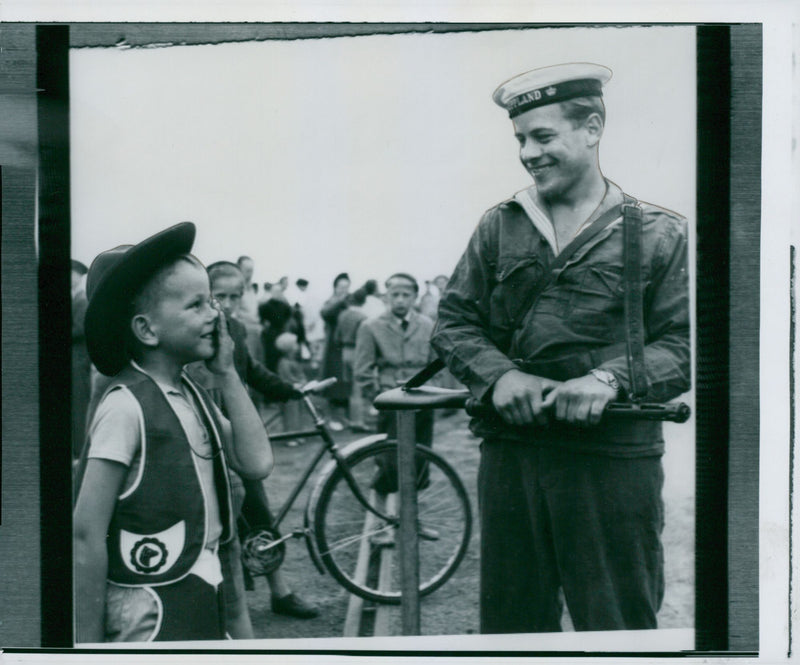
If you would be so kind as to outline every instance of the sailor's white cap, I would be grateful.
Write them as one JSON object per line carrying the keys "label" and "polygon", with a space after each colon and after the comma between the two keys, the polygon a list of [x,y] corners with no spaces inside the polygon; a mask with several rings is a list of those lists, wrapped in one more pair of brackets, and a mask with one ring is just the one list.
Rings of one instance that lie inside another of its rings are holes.
{"label": "sailor's white cap", "polygon": [[584,96],[602,96],[602,87],[612,76],[611,70],[604,66],[592,63],[567,63],[535,69],[514,77],[498,87],[493,94],[493,100],[500,106],[508,110],[511,118],[533,108]]}

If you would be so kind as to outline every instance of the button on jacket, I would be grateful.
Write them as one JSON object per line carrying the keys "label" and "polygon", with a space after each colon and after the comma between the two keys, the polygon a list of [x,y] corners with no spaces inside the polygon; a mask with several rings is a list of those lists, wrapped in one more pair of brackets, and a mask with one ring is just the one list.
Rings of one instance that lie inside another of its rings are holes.
{"label": "button on jacket", "polygon": [[[614,372],[625,394],[631,387],[626,355],[626,325],[624,305],[622,216],[578,249],[525,313],[518,310],[527,304],[526,291],[555,258],[552,235],[537,216],[550,223],[544,211],[525,212],[520,195],[485,212],[460,261],[440,302],[439,317],[431,343],[455,376],[468,386],[476,397],[489,400],[492,385],[510,369],[520,368],[529,373],[561,381],[585,375],[595,367]],[[642,251],[645,339],[645,370],[649,388],[648,401],[666,401],[683,393],[690,387],[690,344],[687,225],[682,216],[643,202]],[[583,428],[556,423],[547,428],[515,427],[499,421],[475,420],[471,426],[476,434],[546,443],[562,442],[619,455],[652,454],[664,449],[660,423],[629,423]],[[586,225],[623,200],[622,191],[609,181],[606,196]]]}

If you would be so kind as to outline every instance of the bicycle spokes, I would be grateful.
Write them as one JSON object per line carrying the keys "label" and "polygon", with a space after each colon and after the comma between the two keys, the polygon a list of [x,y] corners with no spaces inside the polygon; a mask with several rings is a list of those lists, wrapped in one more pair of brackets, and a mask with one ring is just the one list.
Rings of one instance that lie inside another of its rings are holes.
{"label": "bicycle spokes", "polygon": [[[399,603],[401,583],[396,557],[387,556],[386,548],[394,547],[398,534],[399,502],[397,492],[380,493],[374,487],[381,487],[381,477],[396,459],[397,447],[394,442],[381,442],[356,452],[345,460],[352,479],[363,491],[370,503],[369,510],[357,499],[340,469],[334,472],[325,483],[315,510],[314,534],[323,563],[341,583],[356,594],[381,602]],[[458,565],[466,550],[471,530],[471,513],[463,485],[453,470],[444,460],[428,450],[418,448],[418,514],[417,533],[418,539],[421,593],[429,593],[446,581]],[[387,487],[393,486],[389,476]]]}

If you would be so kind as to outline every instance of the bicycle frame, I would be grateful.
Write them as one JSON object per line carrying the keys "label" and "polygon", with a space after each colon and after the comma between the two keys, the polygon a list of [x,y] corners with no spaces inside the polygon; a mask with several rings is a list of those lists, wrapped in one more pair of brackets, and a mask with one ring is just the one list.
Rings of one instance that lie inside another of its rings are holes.
{"label": "bicycle frame", "polygon": [[338,446],[325,425],[325,421],[320,415],[308,395],[304,395],[302,399],[307,409],[314,419],[314,428],[280,433],[268,436],[271,441],[278,441],[319,436],[324,441],[280,508],[275,518],[275,526],[279,527],[321,460],[327,453],[331,455],[337,466],[343,474],[349,487],[359,502],[368,510],[385,521],[396,524],[399,520],[373,507],[356,482],[340,454]]}

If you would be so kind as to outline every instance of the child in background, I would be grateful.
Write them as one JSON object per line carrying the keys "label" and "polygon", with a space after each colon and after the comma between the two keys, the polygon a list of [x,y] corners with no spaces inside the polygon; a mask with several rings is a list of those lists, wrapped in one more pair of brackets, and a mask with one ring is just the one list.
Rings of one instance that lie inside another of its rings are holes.
{"label": "child in background", "polygon": [[[299,342],[296,334],[288,332],[283,332],[275,339],[275,348],[279,355],[277,367],[278,376],[284,381],[297,388],[303,387],[307,380],[299,358]],[[281,413],[284,427],[284,431],[295,431],[300,429],[302,424],[302,416],[301,405],[295,402],[281,404]],[[299,445],[296,440],[287,441],[287,446],[293,447]]]}
{"label": "child in background", "polygon": [[369,431],[365,424],[364,408],[360,390],[354,379],[355,344],[358,328],[367,317],[364,311],[364,307],[366,300],[366,290],[362,287],[350,294],[348,307],[339,316],[335,333],[335,342],[341,349],[343,368],[343,381],[347,386],[350,394],[348,416],[350,429],[354,432],[364,432]]}
{"label": "child in background", "polygon": [[[227,466],[248,479],[264,478],[272,469],[273,461],[269,439],[233,364],[233,342],[228,333],[225,315],[211,298],[208,277],[200,261],[189,254],[195,237],[195,225],[183,222],[133,246],[123,246],[101,253],[92,264],[87,279],[86,341],[90,358],[101,373],[114,377],[94,413],[78,474],[79,489],[73,518],[77,642],[223,639],[226,635],[221,594],[222,577],[217,547],[235,536]],[[227,419],[204,390],[183,373],[184,364],[204,360],[225,402]]]}
{"label": "child in background", "polygon": [[[236,263],[219,261],[208,266],[211,294],[220,304],[227,318],[230,335],[234,343],[234,365],[243,383],[269,402],[284,402],[299,397],[300,393],[288,382],[284,381],[252,358],[247,343],[247,332],[245,326],[234,318],[245,289],[244,276]],[[219,549],[224,581],[226,615],[230,635],[235,639],[252,639],[254,635],[248,609],[245,590],[254,588],[253,581],[242,567],[240,539],[234,538]],[[275,533],[274,520],[262,482],[258,480],[241,479],[234,473],[230,473],[235,518],[238,523],[240,537],[244,537],[250,528],[264,527]],[[293,592],[285,579],[281,570],[277,569],[266,576],[271,591],[273,612],[307,620],[318,615],[318,609]],[[193,363],[186,369],[194,379],[206,388],[211,396],[225,414],[226,408],[224,398],[215,387],[216,377],[209,373],[203,363]]]}

